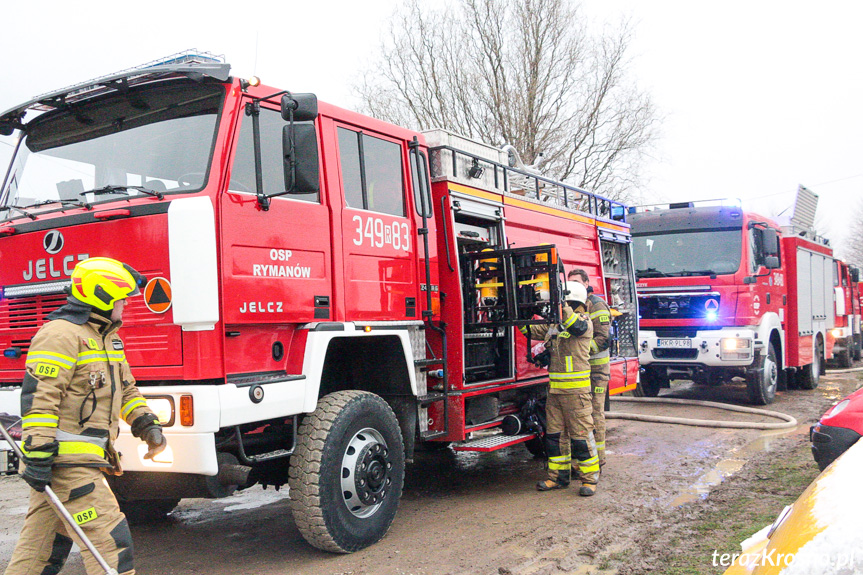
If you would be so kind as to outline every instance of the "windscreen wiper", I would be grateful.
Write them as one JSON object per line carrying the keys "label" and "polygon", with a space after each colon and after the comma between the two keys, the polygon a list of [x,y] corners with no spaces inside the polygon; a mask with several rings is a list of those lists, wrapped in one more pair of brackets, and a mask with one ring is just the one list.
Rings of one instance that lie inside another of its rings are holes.
{"label": "windscreen wiper", "polygon": [[684,270],[677,272],[671,275],[684,276],[709,276],[715,279],[716,275],[716,272],[712,270],[706,269],[708,270]]}
{"label": "windscreen wiper", "polygon": [[636,275],[638,278],[647,277],[667,277],[670,275],[665,272],[660,271],[655,268],[649,268],[642,270],[636,270]]}
{"label": "windscreen wiper", "polygon": [[154,191],[142,186],[128,186],[109,185],[89,191],[82,192],[78,195],[92,194],[97,195],[113,194],[122,195],[128,195],[128,190],[134,190],[146,195],[153,196],[160,200],[164,199],[164,195],[162,192]]}
{"label": "windscreen wiper", "polygon": [[33,220],[37,220],[37,216],[29,212],[15,206],[1,206],[0,210],[7,211],[13,210]]}
{"label": "windscreen wiper", "polygon": [[72,205],[78,207],[82,207],[89,211],[93,209],[92,205],[87,202],[79,200],[73,199],[48,199],[25,207],[38,207],[56,203],[62,204],[63,206],[68,205]]}

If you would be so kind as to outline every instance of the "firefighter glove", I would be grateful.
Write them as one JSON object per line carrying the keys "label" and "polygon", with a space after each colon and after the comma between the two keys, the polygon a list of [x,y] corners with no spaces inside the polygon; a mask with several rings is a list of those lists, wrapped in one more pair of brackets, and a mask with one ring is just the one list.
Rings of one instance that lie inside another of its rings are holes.
{"label": "firefighter glove", "polygon": [[31,438],[27,438],[23,446],[25,455],[23,461],[25,465],[24,471],[22,475],[23,479],[34,489],[39,492],[44,492],[46,486],[50,485],[52,477],[52,466],[54,459],[58,452],[59,444],[56,440],[46,444],[36,447],[30,445]]}
{"label": "firefighter glove", "polygon": [[144,459],[151,459],[156,455],[164,451],[167,446],[167,440],[162,433],[162,428],[157,425],[153,425],[143,434],[142,438],[147,444],[149,448],[147,452],[144,456]]}

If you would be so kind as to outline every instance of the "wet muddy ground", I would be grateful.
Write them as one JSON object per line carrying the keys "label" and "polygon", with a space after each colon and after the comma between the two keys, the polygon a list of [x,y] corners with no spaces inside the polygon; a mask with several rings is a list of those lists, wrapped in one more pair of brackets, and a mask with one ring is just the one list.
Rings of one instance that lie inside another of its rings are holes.
{"label": "wet muddy ground", "polygon": [[[154,575],[231,574],[472,574],[587,574],[664,572],[657,563],[677,540],[660,541],[669,526],[684,525],[695,515],[707,494],[729,475],[744,481],[764,481],[756,475],[746,480],[746,463],[753,458],[783,458],[786,449],[772,450],[790,437],[803,442],[809,426],[831,405],[863,384],[863,372],[829,373],[815,391],[781,391],[769,409],[794,415],[800,424],[789,432],[712,429],[617,420],[609,421],[609,454],[596,496],[581,499],[575,489],[538,494],[532,486],[544,476],[544,464],[520,445],[486,454],[443,451],[419,454],[407,469],[404,494],[396,518],[386,538],[370,548],[350,555],[333,555],[311,548],[301,537],[292,520],[286,492],[254,488],[222,500],[185,500],[164,524],[133,528],[138,573]],[[26,511],[28,488],[18,477],[0,477],[0,569],[5,568]],[[663,396],[746,404],[743,386],[705,387],[679,382]],[[685,406],[661,407],[614,402],[613,410],[711,419],[758,419],[744,414],[719,413],[712,409]],[[74,551],[62,574],[81,575],[85,572],[79,554]]]}

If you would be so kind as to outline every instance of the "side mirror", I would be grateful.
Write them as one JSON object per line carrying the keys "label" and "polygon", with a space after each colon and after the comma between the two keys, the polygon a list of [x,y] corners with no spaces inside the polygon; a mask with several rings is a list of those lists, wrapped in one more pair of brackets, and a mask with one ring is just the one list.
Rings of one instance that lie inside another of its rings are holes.
{"label": "side mirror", "polygon": [[767,256],[764,260],[764,266],[769,270],[778,269],[780,266],[780,259],[776,256]]}
{"label": "side mirror", "polygon": [[[779,238],[775,229],[769,227],[762,230],[762,244],[765,256],[778,256],[779,252]],[[776,268],[768,268],[772,270]]]}
{"label": "side mirror", "polygon": [[859,268],[855,267],[850,267],[849,269],[851,281],[855,283],[859,283],[860,281],[860,272]]}
{"label": "side mirror", "polygon": [[283,146],[285,189],[287,194],[307,194],[318,193],[320,189],[318,151],[315,128],[311,123],[287,125],[283,129]]}
{"label": "side mirror", "polygon": [[318,114],[318,108],[316,95],[311,93],[303,93],[299,94],[285,93],[281,99],[281,115],[284,120],[289,121],[292,115],[294,121],[298,122],[314,120]]}

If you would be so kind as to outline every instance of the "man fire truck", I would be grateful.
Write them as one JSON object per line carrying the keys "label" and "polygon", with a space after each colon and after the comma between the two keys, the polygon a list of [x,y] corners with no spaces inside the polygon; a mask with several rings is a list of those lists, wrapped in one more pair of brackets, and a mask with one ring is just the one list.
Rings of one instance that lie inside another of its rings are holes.
{"label": "man fire truck", "polygon": [[742,210],[739,202],[674,203],[667,209],[655,209],[630,216],[634,239],[633,253],[638,281],[640,323],[639,358],[642,369],[637,395],[654,396],[673,379],[688,379],[713,386],[740,376],[746,380],[749,401],[761,405],[772,403],[778,386],[815,388],[832,350],[828,332],[834,325],[832,249],[810,231],[818,197],[801,186],[792,223],[783,230],[770,219]]}
{"label": "man fire truck", "polygon": [[834,342],[834,360],[840,368],[851,368],[853,361],[861,359],[861,344],[863,340],[861,333],[860,286],[860,274],[859,269],[840,260],[835,259],[833,269],[833,278],[835,306],[835,327],[829,331],[829,336]]}
{"label": "man fire truck", "polygon": [[[612,394],[636,388],[637,316],[628,226],[622,204],[510,166],[508,153],[441,131],[418,133],[316,101],[314,94],[294,94],[230,76],[227,64],[177,62],[128,71],[39,97],[0,115],[0,131],[21,134],[0,195],[0,350],[0,412],[15,413],[30,339],[49,312],[61,305],[74,262],[99,255],[127,262],[149,278],[142,299],[129,303],[122,332],[126,355],[142,392],[163,426],[169,448],[149,460],[125,427],[116,443],[125,473],[111,482],[126,511],[167,513],[183,497],[223,497],[254,484],[289,485],[293,516],[310,544],[334,552],[352,552],[380,540],[395,517],[406,465],[417,442],[453,443],[454,449],[487,451],[523,442],[532,450],[541,445],[537,411],[547,388],[548,372],[531,364],[526,343],[514,326],[559,322],[562,272],[575,264],[587,270],[596,289],[619,312],[612,349]],[[494,434],[506,419],[510,435]]]}

